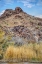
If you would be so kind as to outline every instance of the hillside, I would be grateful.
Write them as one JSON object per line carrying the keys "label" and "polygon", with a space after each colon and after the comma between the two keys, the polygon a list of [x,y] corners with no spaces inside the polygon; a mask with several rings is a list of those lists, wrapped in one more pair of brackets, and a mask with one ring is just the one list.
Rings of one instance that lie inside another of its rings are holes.
{"label": "hillside", "polygon": [[12,41],[15,40],[16,41],[18,37],[20,43],[21,40],[22,42],[22,37],[24,42],[24,40],[28,42],[32,41],[33,42],[38,42],[36,43],[41,42],[42,42],[42,19],[40,18],[35,17],[30,15],[23,11],[20,7],[16,7],[15,10],[10,9],[6,9],[4,13],[0,16],[0,30],[1,28],[4,32],[5,30],[5,35],[12,35]]}

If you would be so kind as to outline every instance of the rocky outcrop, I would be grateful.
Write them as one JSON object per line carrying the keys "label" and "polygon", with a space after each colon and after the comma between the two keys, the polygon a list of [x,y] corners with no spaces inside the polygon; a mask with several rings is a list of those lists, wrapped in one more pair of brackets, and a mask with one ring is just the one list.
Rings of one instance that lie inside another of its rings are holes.
{"label": "rocky outcrop", "polygon": [[18,35],[21,35],[19,36],[25,38],[29,41],[32,40],[30,41],[35,41],[35,39],[32,33],[27,27],[21,26],[16,26],[11,30]]}
{"label": "rocky outcrop", "polygon": [[4,13],[1,15],[0,19],[6,18],[10,16],[14,13],[12,9],[6,9]]}
{"label": "rocky outcrop", "polygon": [[15,11],[17,14],[21,12],[23,12],[23,10],[19,7],[17,7],[16,6]]}
{"label": "rocky outcrop", "polygon": [[[14,34],[19,36],[25,39],[25,37],[28,41],[29,43],[29,41],[36,42],[37,42],[37,43],[42,41],[42,28],[38,30],[34,28],[33,30],[32,28],[30,29],[24,26],[19,25],[21,26],[16,26],[11,30],[15,33]],[[32,30],[31,31],[31,29],[32,29]]]}
{"label": "rocky outcrop", "polygon": [[21,13],[19,12],[23,12],[23,11],[20,7],[16,7],[15,10],[10,9],[6,9],[4,13],[0,16],[0,19],[6,18],[11,16],[12,15]]}

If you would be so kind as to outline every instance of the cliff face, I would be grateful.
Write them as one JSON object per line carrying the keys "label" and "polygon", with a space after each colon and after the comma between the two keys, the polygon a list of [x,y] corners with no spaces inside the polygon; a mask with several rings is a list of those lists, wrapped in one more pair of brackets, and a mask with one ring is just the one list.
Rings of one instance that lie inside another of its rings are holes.
{"label": "cliff face", "polygon": [[18,36],[27,40],[27,41],[38,42],[42,41],[42,19],[38,18],[37,18],[26,13],[19,7],[16,7],[15,10],[10,9],[6,9],[4,13],[0,16],[0,28],[5,31],[6,35],[7,34],[9,33],[9,35],[11,31],[11,35],[12,34],[16,36]]}

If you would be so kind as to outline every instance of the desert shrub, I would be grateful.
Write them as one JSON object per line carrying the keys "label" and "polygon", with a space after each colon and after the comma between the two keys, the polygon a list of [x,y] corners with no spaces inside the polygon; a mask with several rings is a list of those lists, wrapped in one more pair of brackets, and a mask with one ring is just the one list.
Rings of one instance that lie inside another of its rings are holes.
{"label": "desert shrub", "polygon": [[1,29],[0,31],[0,38],[5,34]]}
{"label": "desert shrub", "polygon": [[13,38],[12,37],[11,35],[7,35],[8,42],[9,41]]}

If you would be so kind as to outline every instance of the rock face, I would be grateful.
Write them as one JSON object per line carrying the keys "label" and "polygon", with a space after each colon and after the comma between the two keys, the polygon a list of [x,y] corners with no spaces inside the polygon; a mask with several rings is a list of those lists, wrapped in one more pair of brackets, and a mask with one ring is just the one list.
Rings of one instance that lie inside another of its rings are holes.
{"label": "rock face", "polygon": [[[15,34],[16,32],[15,36],[16,34],[19,36],[25,38],[29,41],[35,42],[39,43],[38,42],[42,41],[42,28],[38,30],[35,29],[31,30],[33,28],[30,29],[24,26],[15,26],[12,30]],[[18,34],[19,34],[20,35],[18,35]]]}
{"label": "rock face", "polygon": [[[20,7],[16,7],[15,10],[10,9],[6,9],[4,13],[0,16],[0,28],[6,32],[6,36],[8,34],[9,36],[10,32],[12,36],[13,35],[14,37],[14,35],[18,37],[19,36],[21,38],[25,39],[29,42],[30,41],[35,42],[39,43],[37,42],[42,42],[42,19],[32,16],[24,12]],[[20,40],[20,39],[19,38],[19,40]]]}
{"label": "rock face", "polygon": [[23,11],[20,7],[16,7],[15,10],[16,14],[17,13],[23,12]]}
{"label": "rock face", "polygon": [[[16,26],[11,30],[16,33],[17,33],[18,37],[20,34],[20,38],[21,37],[28,39],[28,41],[33,40],[31,41],[35,41],[35,37],[34,39],[32,32],[26,27],[22,26]],[[18,34],[19,34],[19,35],[18,36]]]}

